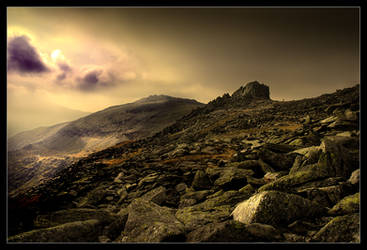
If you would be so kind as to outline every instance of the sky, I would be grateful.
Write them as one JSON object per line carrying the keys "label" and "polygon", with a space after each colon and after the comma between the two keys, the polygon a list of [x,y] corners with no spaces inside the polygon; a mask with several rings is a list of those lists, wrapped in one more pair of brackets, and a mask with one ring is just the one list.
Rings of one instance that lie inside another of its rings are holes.
{"label": "sky", "polygon": [[74,119],[110,106],[128,103],[155,94],[161,94],[192,99],[206,103],[225,93],[231,93],[247,83],[255,80],[270,86],[270,98],[274,100],[295,100],[317,96],[357,84],[360,80],[359,52],[359,8],[353,8],[212,8],[145,8],[112,7],[108,8],[20,7],[7,7],[7,101],[8,135],[41,126],[47,126]]}

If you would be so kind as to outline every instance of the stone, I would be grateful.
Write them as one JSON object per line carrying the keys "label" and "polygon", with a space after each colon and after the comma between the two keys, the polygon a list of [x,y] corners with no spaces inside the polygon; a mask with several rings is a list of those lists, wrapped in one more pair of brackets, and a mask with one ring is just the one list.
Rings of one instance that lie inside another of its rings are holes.
{"label": "stone", "polygon": [[320,149],[325,153],[329,153],[331,158],[331,165],[334,173],[332,174],[335,176],[340,176],[348,179],[353,171],[359,168],[359,142],[358,138],[352,138],[340,136],[328,136],[322,139],[322,143],[320,145]]}
{"label": "stone", "polygon": [[250,176],[254,175],[254,171],[247,169],[241,169],[233,167],[228,167],[223,169],[221,173],[219,178],[215,180],[214,185],[224,190],[237,190],[247,184],[247,177]]}
{"label": "stone", "polygon": [[311,242],[353,242],[360,243],[360,222],[359,213],[341,216],[336,217],[329,222],[323,227],[312,237]]}
{"label": "stone", "polygon": [[299,218],[304,217],[314,216],[318,214],[322,211],[320,207],[313,203],[309,200],[297,195],[274,191],[265,191],[254,195],[250,198],[237,205],[231,214],[234,220],[247,224],[256,223],[261,223],[276,226],[280,224],[286,224]]}
{"label": "stone", "polygon": [[349,179],[348,178],[348,182],[352,184],[353,185],[357,185],[359,184],[360,174],[360,169],[356,169],[358,170],[353,171]]}
{"label": "stone", "polygon": [[166,201],[167,197],[166,191],[167,191],[165,187],[161,186],[160,186],[148,192],[141,197],[141,198],[146,200],[149,201],[153,202],[158,205],[161,205]]}
{"label": "stone", "polygon": [[196,190],[210,189],[211,185],[211,182],[208,176],[205,172],[201,170],[197,170],[192,183],[192,187]]}
{"label": "stone", "polygon": [[33,230],[9,237],[8,240],[10,242],[97,242],[102,228],[102,225],[100,221],[95,219],[83,221],[76,221],[67,223],[52,227]]}
{"label": "stone", "polygon": [[187,190],[187,185],[184,183],[180,183],[176,185],[175,188],[177,192],[181,193],[185,192],[186,188]]}
{"label": "stone", "polygon": [[176,239],[182,239],[184,232],[184,227],[182,223],[175,218],[175,210],[167,207],[159,206],[155,203],[139,198],[133,201],[128,207],[128,217],[123,234],[127,237],[126,242],[159,242],[170,241]]}
{"label": "stone", "polygon": [[177,210],[176,215],[177,219],[184,223],[186,231],[190,231],[209,223],[220,222],[230,218],[230,214],[233,208],[238,202],[243,200],[249,198],[251,194],[234,191],[227,191],[225,192],[222,190],[210,196],[208,196],[206,200],[200,203],[196,204],[192,206],[181,208]]}
{"label": "stone", "polygon": [[266,149],[262,149],[260,152],[259,157],[265,162],[269,164],[273,167],[278,170],[287,170],[291,168],[293,164],[294,160],[297,155],[295,154],[285,154],[275,153],[271,151]]}
{"label": "stone", "polygon": [[341,215],[355,213],[359,212],[360,196],[359,191],[358,193],[351,195],[345,197],[328,211],[329,214],[332,215]]}
{"label": "stone", "polygon": [[73,209],[61,210],[50,213],[37,216],[34,221],[34,226],[38,228],[43,228],[52,227],[63,224],[76,221],[83,221],[87,220],[96,219],[102,222],[112,222],[115,218],[115,216],[105,210],[100,209],[78,208],[71,208]]}
{"label": "stone", "polygon": [[187,234],[187,242],[244,242],[252,240],[251,235],[247,231],[245,225],[241,223],[233,221],[227,221],[223,222],[216,222],[207,224],[200,227],[194,230]]}
{"label": "stone", "polygon": [[251,223],[253,224],[249,224],[246,226],[246,230],[256,239],[261,240],[274,242],[282,240],[283,238],[280,232],[275,228],[273,226],[259,223]]}

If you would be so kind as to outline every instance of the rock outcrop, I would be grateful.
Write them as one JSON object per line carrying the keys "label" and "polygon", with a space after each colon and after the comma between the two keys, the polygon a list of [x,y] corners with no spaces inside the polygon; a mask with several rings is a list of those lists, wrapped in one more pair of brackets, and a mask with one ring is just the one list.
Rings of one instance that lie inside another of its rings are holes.
{"label": "rock outcrop", "polygon": [[270,99],[269,94],[269,87],[264,84],[262,84],[257,81],[253,81],[253,82],[248,83],[244,86],[242,86],[236,91],[232,94],[232,98],[237,98],[241,97],[251,99]]}

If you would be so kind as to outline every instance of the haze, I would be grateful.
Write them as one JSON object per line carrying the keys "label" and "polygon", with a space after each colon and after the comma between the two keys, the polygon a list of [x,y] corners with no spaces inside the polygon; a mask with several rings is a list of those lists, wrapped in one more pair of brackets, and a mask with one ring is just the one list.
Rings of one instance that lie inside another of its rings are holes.
{"label": "haze", "polygon": [[359,8],[353,8],[72,8],[23,8],[13,7],[7,9],[8,40],[7,45],[7,111],[9,136],[24,130],[71,120],[113,105],[128,103],[153,94],[160,94],[193,99],[205,103],[225,93],[232,93],[242,85],[253,80],[257,80],[269,86],[271,100],[292,100],[313,97],[357,84],[360,80],[359,51]]}

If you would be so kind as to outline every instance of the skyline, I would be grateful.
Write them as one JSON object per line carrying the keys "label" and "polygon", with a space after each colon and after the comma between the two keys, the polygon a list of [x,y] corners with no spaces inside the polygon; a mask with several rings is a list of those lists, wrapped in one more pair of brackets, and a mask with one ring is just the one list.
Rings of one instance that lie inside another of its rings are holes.
{"label": "skyline", "polygon": [[23,128],[37,127],[35,122],[43,117],[45,126],[66,121],[66,109],[84,112],[94,112],[111,106],[132,102],[150,95],[160,94],[193,99],[206,103],[225,93],[232,93],[247,82],[258,80],[270,87],[270,98],[274,100],[293,100],[314,97],[356,84],[360,82],[359,49],[359,8],[353,8],[184,8],[65,8],[7,7],[8,51],[7,95],[8,99],[8,129],[25,120],[25,113],[34,116]]}

